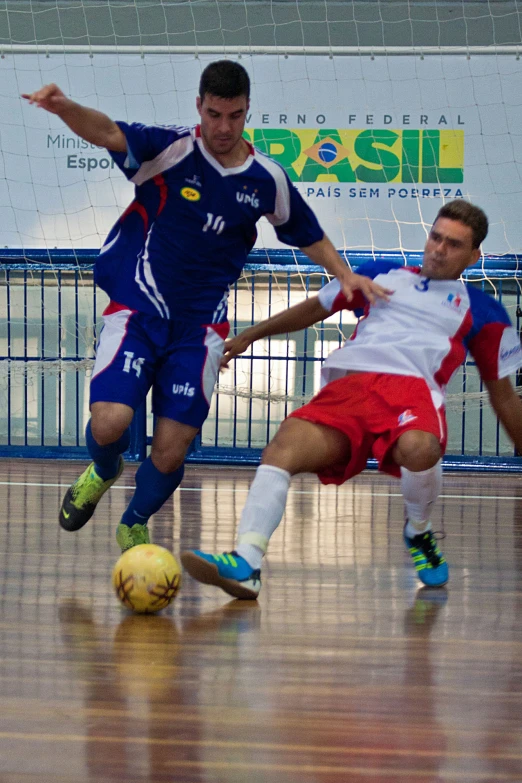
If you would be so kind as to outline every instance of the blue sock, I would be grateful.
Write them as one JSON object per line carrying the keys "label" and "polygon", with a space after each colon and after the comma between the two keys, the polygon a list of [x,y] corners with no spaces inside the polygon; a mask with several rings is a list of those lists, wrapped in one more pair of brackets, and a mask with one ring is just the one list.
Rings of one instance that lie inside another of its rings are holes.
{"label": "blue sock", "polygon": [[135,477],[136,489],[128,507],[122,517],[121,522],[131,527],[135,524],[147,524],[149,517],[158,511],[173,493],[181,482],[184,472],[184,463],[174,472],[165,474],[156,469],[150,456],[140,465]]}
{"label": "blue sock", "polygon": [[130,428],[128,428],[116,442],[103,446],[97,443],[92,434],[91,427],[91,420],[88,421],[85,435],[87,448],[91,457],[94,461],[96,473],[105,481],[114,477],[118,473],[120,455],[128,449],[130,441]]}

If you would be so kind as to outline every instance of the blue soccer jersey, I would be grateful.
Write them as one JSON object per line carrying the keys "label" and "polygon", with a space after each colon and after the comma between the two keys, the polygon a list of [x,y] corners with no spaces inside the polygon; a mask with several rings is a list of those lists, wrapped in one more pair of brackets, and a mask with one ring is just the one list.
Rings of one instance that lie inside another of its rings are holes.
{"label": "blue soccer jersey", "polygon": [[324,234],[314,214],[289,180],[281,166],[251,146],[246,163],[234,168],[225,168],[204,148],[199,128],[148,126],[118,122],[127,139],[127,153],[110,153],[118,166],[135,186],[135,198],[112,229],[101,251],[96,266],[96,282],[114,301],[136,311],[171,319],[202,323],[218,323],[226,319],[228,288],[239,276],[256,239],[256,223],[263,215],[268,218],[281,242],[298,247],[306,247],[323,238]]}

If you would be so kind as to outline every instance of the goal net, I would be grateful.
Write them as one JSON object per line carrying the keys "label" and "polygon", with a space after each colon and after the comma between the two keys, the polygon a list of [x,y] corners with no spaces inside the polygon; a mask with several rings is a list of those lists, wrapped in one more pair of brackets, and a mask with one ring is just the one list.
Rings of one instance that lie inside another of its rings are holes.
{"label": "goal net", "polygon": [[[462,196],[484,207],[492,225],[474,281],[500,297],[518,326],[518,260],[521,250],[522,66],[517,47],[520,16],[519,4],[488,4],[488,18],[473,3],[418,19],[412,6],[399,3],[271,2],[91,2],[6,3],[0,48],[0,240],[4,248],[2,288],[0,441],[10,443],[80,444],[88,409],[88,382],[105,295],[93,289],[89,262],[132,196],[132,189],[105,153],[72,134],[59,119],[25,104],[19,96],[52,81],[75,99],[119,119],[155,124],[192,124],[196,121],[195,100],[200,73],[208,62],[222,57],[239,58],[252,78],[252,97],[246,134],[253,143],[283,165],[293,183],[310,203],[333,242],[354,266],[368,259],[393,256],[403,263],[419,263],[428,229],[442,203]],[[311,396],[318,388],[320,362],[353,330],[353,320],[345,314],[300,334],[260,341],[221,378],[202,440],[208,446],[263,446],[285,414]],[[268,222],[262,221],[252,261],[272,267],[247,270],[232,293],[229,314],[234,329],[241,329],[316,292],[327,280],[294,251],[282,247]],[[450,388],[449,405],[455,419],[453,448],[471,453],[491,448],[494,453],[508,453],[511,447],[482,409],[484,396],[473,367],[467,366]]]}

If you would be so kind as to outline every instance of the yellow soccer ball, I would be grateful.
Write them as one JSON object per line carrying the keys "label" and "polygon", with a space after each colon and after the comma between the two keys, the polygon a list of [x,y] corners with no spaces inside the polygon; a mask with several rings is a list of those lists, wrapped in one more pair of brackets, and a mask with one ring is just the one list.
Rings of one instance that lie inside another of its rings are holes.
{"label": "yellow soccer ball", "polygon": [[140,544],[129,549],[123,553],[115,565],[112,576],[112,580],[117,596],[123,605],[137,613],[154,613],[160,611],[170,604],[178,592],[181,581],[181,570],[176,559],[171,552],[160,546],[152,544]]}

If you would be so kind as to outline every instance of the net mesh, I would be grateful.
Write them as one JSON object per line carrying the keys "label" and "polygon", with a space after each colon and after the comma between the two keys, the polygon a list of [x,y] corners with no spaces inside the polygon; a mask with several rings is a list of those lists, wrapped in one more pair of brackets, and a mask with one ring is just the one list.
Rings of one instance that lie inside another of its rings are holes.
{"label": "net mesh", "polygon": [[[88,383],[105,296],[92,288],[92,273],[81,266],[82,253],[99,248],[112,224],[132,197],[132,189],[104,151],[85,144],[54,117],[23,104],[19,95],[53,80],[75,99],[118,118],[144,122],[190,124],[195,121],[194,100],[201,68],[217,57],[240,58],[252,77],[254,95],[246,134],[256,145],[279,161],[316,212],[337,247],[349,255],[367,250],[374,259],[393,249],[404,262],[419,255],[434,216],[443,202],[461,195],[484,206],[492,221],[485,252],[499,256],[500,278],[483,259],[478,275],[489,292],[498,294],[518,326],[522,135],[521,5],[519,1],[454,3],[291,1],[161,0],[7,1],[0,3],[0,235],[7,261],[17,254],[21,269],[5,269],[0,293],[1,331],[0,384],[5,404],[2,437],[79,443],[88,407]],[[239,442],[261,445],[283,415],[306,400],[317,390],[320,361],[352,331],[346,321],[330,321],[301,336],[261,342],[220,381],[204,436],[208,443],[237,442],[238,415],[246,432]],[[232,298],[230,316],[236,331],[314,293],[327,278],[294,271],[274,273],[269,284],[259,273],[244,275]],[[471,365],[452,384],[447,405],[458,414],[483,411],[484,395]],[[258,253],[273,262],[281,247],[267,222],[260,224]],[[55,249],[68,253],[75,269],[60,270]],[[29,264],[38,249],[40,261]]]}

